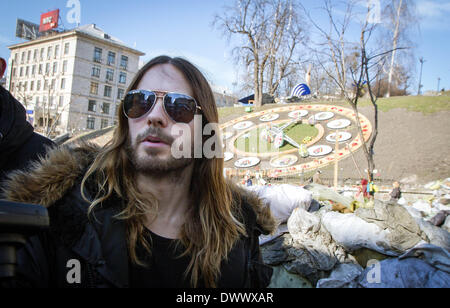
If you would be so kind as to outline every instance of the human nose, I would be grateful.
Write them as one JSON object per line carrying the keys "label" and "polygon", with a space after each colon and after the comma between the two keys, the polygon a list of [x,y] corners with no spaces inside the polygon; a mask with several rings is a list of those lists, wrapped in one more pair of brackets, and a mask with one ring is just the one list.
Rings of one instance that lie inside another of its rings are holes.
{"label": "human nose", "polygon": [[163,103],[163,98],[161,97],[157,97],[154,105],[151,111],[147,114],[146,119],[149,126],[154,125],[152,126],[165,127],[168,125],[168,119],[165,113]]}

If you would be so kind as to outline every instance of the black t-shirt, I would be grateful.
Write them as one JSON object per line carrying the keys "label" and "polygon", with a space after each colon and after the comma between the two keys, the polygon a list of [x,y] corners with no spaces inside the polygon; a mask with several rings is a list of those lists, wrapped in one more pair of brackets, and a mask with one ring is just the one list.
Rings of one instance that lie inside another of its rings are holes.
{"label": "black t-shirt", "polygon": [[131,287],[138,288],[190,288],[190,277],[186,278],[184,274],[190,261],[190,256],[179,257],[183,251],[183,247],[181,243],[176,247],[177,240],[162,237],[145,228],[145,236],[151,248],[151,255],[141,246],[137,244],[136,252],[139,258],[147,264],[147,268],[131,263],[130,264],[130,279]]}
{"label": "black t-shirt", "polygon": [[[130,283],[132,288],[191,288],[189,275],[186,279],[184,274],[190,262],[190,255],[179,257],[184,249],[181,243],[176,247],[177,240],[164,238],[145,228],[145,235],[149,243],[151,243],[151,252],[150,256],[146,250],[138,245],[136,251],[140,260],[143,260],[149,266],[143,267],[130,262]],[[220,288],[237,288],[248,287],[246,278],[247,250],[242,240],[238,240],[235,244],[232,250],[229,254],[227,260],[223,261],[221,265],[221,273],[217,285]],[[200,277],[197,287],[202,288],[205,284]]]}

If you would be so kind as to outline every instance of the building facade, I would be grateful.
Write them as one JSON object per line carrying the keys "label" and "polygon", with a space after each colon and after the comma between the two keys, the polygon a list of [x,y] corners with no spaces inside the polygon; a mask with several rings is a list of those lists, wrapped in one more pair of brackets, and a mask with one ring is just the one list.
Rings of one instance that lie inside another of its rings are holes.
{"label": "building facade", "polygon": [[52,136],[56,136],[67,132],[73,133],[104,128],[117,124],[118,106],[128,86],[139,69],[139,58],[145,54],[129,47],[117,39],[107,34],[93,24],[60,33],[56,33],[26,42],[10,46],[11,55],[9,61],[6,87],[25,107],[30,121],[38,132]]}

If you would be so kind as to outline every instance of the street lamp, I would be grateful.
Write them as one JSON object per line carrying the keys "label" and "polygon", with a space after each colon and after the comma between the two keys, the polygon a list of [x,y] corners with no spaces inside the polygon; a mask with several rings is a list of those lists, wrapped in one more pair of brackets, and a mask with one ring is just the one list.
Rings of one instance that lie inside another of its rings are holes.
{"label": "street lamp", "polygon": [[439,94],[440,82],[441,78],[439,76],[438,79],[437,91]]}
{"label": "street lamp", "polygon": [[422,85],[421,83],[422,75],[423,63],[426,62],[422,56],[419,60],[419,61],[421,64],[420,75],[419,79],[418,94],[419,96],[421,93],[421,89]]}

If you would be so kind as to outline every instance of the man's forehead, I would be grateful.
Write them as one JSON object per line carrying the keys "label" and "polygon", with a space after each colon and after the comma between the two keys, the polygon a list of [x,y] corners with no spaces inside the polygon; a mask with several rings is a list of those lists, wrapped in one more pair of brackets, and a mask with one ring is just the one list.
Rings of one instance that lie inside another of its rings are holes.
{"label": "man's forehead", "polygon": [[174,66],[170,64],[160,64],[151,68],[145,72],[137,87],[139,89],[156,90],[172,92],[179,92],[187,94],[192,96],[192,90],[189,84],[181,72]]}

